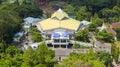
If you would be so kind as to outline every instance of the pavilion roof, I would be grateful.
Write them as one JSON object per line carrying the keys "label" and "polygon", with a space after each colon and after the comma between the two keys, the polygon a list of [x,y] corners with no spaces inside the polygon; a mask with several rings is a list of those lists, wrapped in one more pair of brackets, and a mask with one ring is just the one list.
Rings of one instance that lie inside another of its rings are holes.
{"label": "pavilion roof", "polygon": [[63,10],[60,9],[58,10],[51,16],[52,17],[39,22],[40,25],[44,31],[47,30],[49,30],[57,28],[63,28],[73,30],[77,30],[79,28],[80,22],[74,19],[70,18],[69,17]]}
{"label": "pavilion roof", "polygon": [[62,9],[58,9],[55,13],[52,14],[51,18],[57,18],[58,20],[62,20],[64,18],[69,18],[69,17]]}
{"label": "pavilion roof", "polygon": [[58,28],[64,28],[73,30],[77,30],[80,24],[80,22],[71,18],[70,18],[66,20],[61,20],[63,21],[56,20],[49,18],[40,22],[39,23],[41,26],[43,30],[48,30]]}

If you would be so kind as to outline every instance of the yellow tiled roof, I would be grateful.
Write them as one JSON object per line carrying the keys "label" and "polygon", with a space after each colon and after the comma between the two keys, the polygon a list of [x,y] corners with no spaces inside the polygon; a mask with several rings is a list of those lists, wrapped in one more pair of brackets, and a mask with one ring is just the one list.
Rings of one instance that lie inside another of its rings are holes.
{"label": "yellow tiled roof", "polygon": [[[39,21],[40,25],[44,31],[47,30],[58,28],[64,28],[73,30],[77,30],[80,24],[80,22],[71,18],[69,18],[67,14],[60,9],[52,15],[52,17],[47,19],[40,22]],[[67,19],[62,20],[65,16]],[[55,16],[57,19],[54,19]]]}
{"label": "yellow tiled roof", "polygon": [[39,22],[43,30],[47,30],[52,29],[59,27],[59,21],[58,20],[54,20],[50,18],[49,18],[45,20],[44,20],[40,22]]}
{"label": "yellow tiled roof", "polygon": [[52,14],[51,18],[54,18],[55,17],[59,19],[60,20],[64,18],[64,17],[69,18],[67,14],[60,9],[59,10]]}
{"label": "yellow tiled roof", "polygon": [[71,18],[66,20],[61,21],[61,27],[64,28],[75,30],[77,30],[80,24],[80,22]]}
{"label": "yellow tiled roof", "polygon": [[80,24],[80,22],[71,18],[66,20],[61,20],[63,21],[56,20],[49,18],[45,20],[44,20],[40,22],[39,22],[43,30],[48,30],[58,28],[65,28],[73,30],[77,30]]}

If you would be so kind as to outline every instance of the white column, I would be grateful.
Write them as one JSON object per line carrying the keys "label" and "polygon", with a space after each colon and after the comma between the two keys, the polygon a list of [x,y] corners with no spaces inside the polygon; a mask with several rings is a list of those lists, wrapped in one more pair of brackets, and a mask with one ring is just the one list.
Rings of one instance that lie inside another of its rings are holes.
{"label": "white column", "polygon": [[54,44],[53,47],[54,49]]}
{"label": "white column", "polygon": [[67,46],[66,44],[66,48],[67,50]]}
{"label": "white column", "polygon": [[52,41],[53,48],[54,50],[54,38]]}
{"label": "white column", "polygon": [[66,43],[65,45],[67,49],[67,40],[67,38],[65,43]]}
{"label": "white column", "polygon": [[[59,43],[61,43],[61,39],[59,39]],[[60,49],[61,48],[61,44],[59,44]]]}

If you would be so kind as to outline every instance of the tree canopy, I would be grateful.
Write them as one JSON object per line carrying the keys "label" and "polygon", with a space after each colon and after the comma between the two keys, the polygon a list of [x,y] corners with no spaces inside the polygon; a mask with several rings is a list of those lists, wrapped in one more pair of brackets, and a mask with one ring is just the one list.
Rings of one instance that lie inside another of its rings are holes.
{"label": "tree canopy", "polygon": [[120,27],[119,27],[115,29],[117,33],[117,39],[120,40]]}
{"label": "tree canopy", "polygon": [[107,30],[103,30],[100,32],[98,32],[96,37],[98,40],[102,40],[106,42],[113,42],[114,40],[114,35],[113,34],[106,31]]}
{"label": "tree canopy", "polygon": [[75,35],[75,39],[79,41],[87,42],[88,40],[88,36],[89,32],[88,29],[86,29],[78,31]]}
{"label": "tree canopy", "polygon": [[13,11],[8,11],[10,10],[7,11],[4,10],[0,11],[0,36],[1,40],[7,42],[5,43],[10,43],[12,40],[12,38],[15,32],[19,31],[21,27],[21,20],[17,13]]}
{"label": "tree canopy", "polygon": [[42,34],[39,30],[38,31],[36,27],[32,27],[31,32],[30,30],[32,38],[31,39],[35,42],[41,42],[43,39]]}
{"label": "tree canopy", "polygon": [[19,30],[23,27],[21,26],[22,24],[22,19],[30,16],[31,17],[41,17],[42,15],[42,10],[38,7],[34,6],[36,5],[25,4],[21,5],[17,5],[13,3],[4,3],[6,4],[1,4],[0,7],[0,42],[5,41],[7,43],[11,43],[14,35],[16,32],[21,31]]}
{"label": "tree canopy", "polygon": [[[41,43],[37,50],[33,50],[33,48],[32,47],[28,47],[28,49],[23,52],[24,51],[20,49],[13,46],[10,46],[6,48],[4,48],[5,50],[5,52],[3,51],[0,52],[0,66],[2,67],[4,66],[7,67],[5,66],[10,67],[42,67],[40,66],[45,67],[50,67],[48,66],[53,67],[54,65],[55,63],[56,65],[57,60],[53,57],[55,57],[55,52],[53,50],[47,49],[49,48],[45,45],[47,44],[42,43],[42,45]],[[0,44],[2,46],[1,44],[3,43]]]}
{"label": "tree canopy", "polygon": [[97,53],[95,53],[90,50],[90,52],[85,54],[81,54],[71,53],[69,57],[67,57],[69,58],[64,60],[62,65],[60,66],[63,67],[75,67],[73,66],[78,67],[107,67],[110,63],[111,65],[112,60],[111,55],[108,53],[103,52]]}

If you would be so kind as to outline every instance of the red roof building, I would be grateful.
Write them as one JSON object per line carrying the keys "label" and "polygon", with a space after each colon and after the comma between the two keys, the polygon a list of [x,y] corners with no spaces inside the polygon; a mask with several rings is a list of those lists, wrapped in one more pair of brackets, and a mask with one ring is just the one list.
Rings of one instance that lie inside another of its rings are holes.
{"label": "red roof building", "polygon": [[120,22],[115,22],[117,23],[112,23],[112,28],[114,28],[114,29],[118,27],[120,27]]}
{"label": "red roof building", "polygon": [[112,23],[110,28],[109,26],[107,29],[107,31],[113,33],[116,37],[117,34],[115,30],[113,29],[120,27],[120,22],[115,22],[117,23]]}
{"label": "red roof building", "polygon": [[112,28],[108,27],[110,28],[107,28],[107,31],[114,34],[116,36],[117,35],[116,30],[115,32]]}

